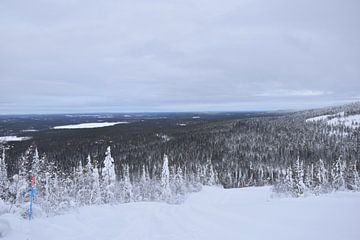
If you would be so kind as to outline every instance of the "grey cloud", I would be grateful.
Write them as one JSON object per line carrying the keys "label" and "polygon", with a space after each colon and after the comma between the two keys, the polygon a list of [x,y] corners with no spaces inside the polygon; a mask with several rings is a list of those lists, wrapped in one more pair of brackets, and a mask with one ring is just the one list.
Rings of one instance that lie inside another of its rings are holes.
{"label": "grey cloud", "polygon": [[274,0],[232,1],[221,2],[212,0],[154,1],[62,1],[46,0],[34,2],[18,0],[5,0],[0,2],[0,30],[3,34],[0,40],[0,113],[112,111],[150,111],[247,110],[312,107],[340,103],[356,98],[360,89],[360,17],[358,13],[360,2],[353,0],[344,1]]}

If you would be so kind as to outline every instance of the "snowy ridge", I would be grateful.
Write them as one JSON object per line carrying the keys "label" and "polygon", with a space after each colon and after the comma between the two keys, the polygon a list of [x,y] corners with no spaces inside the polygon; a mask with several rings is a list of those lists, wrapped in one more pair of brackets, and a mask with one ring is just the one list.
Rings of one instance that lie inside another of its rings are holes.
{"label": "snowy ridge", "polygon": [[[262,240],[267,238],[281,240],[319,239],[334,240],[342,239],[351,240],[360,239],[360,232],[358,226],[358,207],[360,203],[360,192],[338,192],[327,195],[297,199],[291,198],[271,198],[271,187],[253,187],[237,189],[224,189],[217,187],[204,187],[201,192],[190,195],[183,205],[172,205],[156,202],[142,202],[114,205],[106,205],[82,207],[77,211],[54,217],[34,219],[31,223],[12,214],[6,214],[2,216],[3,224],[9,223],[11,230],[5,238],[9,240],[26,239],[44,240],[49,239],[58,240],[76,239],[80,240],[117,239],[175,240],[194,239],[200,240],[233,239]],[[334,216],[342,221],[334,220]]]}
{"label": "snowy ridge", "polygon": [[330,125],[335,126],[339,125],[343,125],[347,127],[357,128],[360,127],[360,114],[351,115],[345,116],[345,114],[344,112],[340,112],[340,113],[328,115],[323,115],[307,119],[306,118],[306,122],[314,122],[321,121],[325,122]]}

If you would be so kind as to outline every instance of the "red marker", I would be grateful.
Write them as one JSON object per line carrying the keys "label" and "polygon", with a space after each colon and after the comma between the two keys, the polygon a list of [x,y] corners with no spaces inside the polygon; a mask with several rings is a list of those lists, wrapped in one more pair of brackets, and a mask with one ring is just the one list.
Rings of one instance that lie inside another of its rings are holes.
{"label": "red marker", "polygon": [[31,178],[31,185],[34,186],[35,184],[35,177],[33,175]]}

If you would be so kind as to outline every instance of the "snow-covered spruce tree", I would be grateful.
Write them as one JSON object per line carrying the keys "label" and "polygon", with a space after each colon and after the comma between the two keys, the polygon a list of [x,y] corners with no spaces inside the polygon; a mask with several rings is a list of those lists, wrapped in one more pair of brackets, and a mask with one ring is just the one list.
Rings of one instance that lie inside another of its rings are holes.
{"label": "snow-covered spruce tree", "polygon": [[101,204],[102,202],[101,192],[100,185],[99,171],[96,162],[95,165],[93,169],[92,176],[93,180],[92,185],[92,190],[90,200],[92,204]]}
{"label": "snow-covered spruce tree", "polygon": [[25,206],[22,206],[29,201],[30,192],[31,186],[31,165],[33,154],[33,147],[31,146],[26,150],[25,154],[21,156],[20,160],[19,173],[13,176],[13,180],[11,185],[11,190],[15,196],[15,204],[20,207],[24,207],[24,212],[25,210]]}
{"label": "snow-covered spruce tree", "polygon": [[35,148],[32,159],[31,168],[31,175],[36,177],[37,176],[38,176],[41,170],[40,167],[40,159],[39,155],[38,150],[39,149]]}
{"label": "snow-covered spruce tree", "polygon": [[36,192],[35,196],[33,200],[33,204],[42,210],[38,209],[37,208],[38,212],[34,211],[34,216],[39,215],[43,213],[47,214],[52,210],[48,209],[54,206],[49,201],[49,187],[50,189],[49,183],[50,173],[52,170],[49,171],[46,160],[46,154],[39,158],[39,154],[37,148],[35,148],[32,159],[31,174],[35,179],[35,186]]}
{"label": "snow-covered spruce tree", "polygon": [[291,196],[296,196],[296,194],[294,192],[294,185],[292,168],[291,167],[287,167],[287,169],[285,169],[279,172],[279,176],[280,174],[281,176],[278,180],[274,185],[273,190],[274,192],[281,195],[285,194],[286,196],[290,195]]}
{"label": "snow-covered spruce tree", "polygon": [[36,194],[35,200],[33,201],[37,202],[41,204],[42,201],[46,201],[49,196],[49,192],[48,177],[49,179],[51,174],[53,170],[54,169],[50,169],[45,154],[40,157],[38,152],[36,148],[35,151],[33,159],[32,170],[32,174],[35,178]]}
{"label": "snow-covered spruce tree", "polygon": [[225,189],[226,188],[232,188],[233,180],[232,173],[230,169],[227,169],[223,174],[223,183],[222,183]]}
{"label": "snow-covered spruce tree", "polygon": [[[46,194],[48,197],[48,202],[50,205],[48,212],[49,215],[52,215],[64,212],[70,208],[75,206],[73,195],[71,195],[75,189],[73,180],[69,178],[69,182],[67,182],[67,176],[69,176],[57,171],[57,167],[54,162],[55,161],[51,161],[45,156],[46,170]],[[69,187],[69,192],[68,190],[66,187]],[[68,186],[65,184],[69,184]]]}
{"label": "snow-covered spruce tree", "polygon": [[314,172],[313,189],[314,193],[318,195],[318,194],[323,193],[327,191],[329,187],[328,184],[328,180],[327,171],[325,167],[324,163],[322,159],[320,159],[317,163],[315,167]]}
{"label": "snow-covered spruce tree", "polygon": [[346,185],[347,189],[358,191],[360,190],[360,180],[359,175],[357,169],[357,161],[353,161],[348,167],[346,173]]}
{"label": "snow-covered spruce tree", "polygon": [[161,200],[168,201],[170,201],[172,196],[170,185],[170,175],[168,163],[168,157],[165,153],[163,159],[163,164],[161,176],[161,181],[160,185],[161,189],[161,197],[160,195]]}
{"label": "snow-covered spruce tree", "polygon": [[303,167],[302,169],[303,164],[300,161],[299,156],[293,166],[293,185],[294,193],[296,197],[303,196],[305,191],[305,185],[303,181]]}
{"label": "snow-covered spruce tree", "polygon": [[306,188],[308,189],[312,189],[313,187],[313,164],[309,165],[307,165],[305,169],[304,176],[304,183]]}
{"label": "snow-covered spruce tree", "polygon": [[53,162],[49,162],[45,154],[40,157],[36,147],[32,159],[32,168],[31,173],[33,177],[34,175],[35,180],[35,184],[36,192],[33,202],[33,204],[42,209],[38,209],[39,212],[34,211],[34,214],[44,214],[48,216],[56,214],[56,206],[58,206],[59,202],[57,195],[57,190],[58,192],[57,186],[54,186],[53,179],[56,174],[56,169]]}
{"label": "snow-covered spruce tree", "polygon": [[0,158],[0,199],[7,201],[9,198],[9,189],[10,183],[7,176],[7,167],[5,161],[5,148],[2,149],[2,154]]}
{"label": "snow-covered spruce tree", "polygon": [[182,170],[180,166],[178,166],[178,167],[173,178],[172,179],[171,187],[174,198],[174,202],[176,203],[180,203],[184,201],[184,199],[186,192],[186,188],[184,182],[183,174]]}
{"label": "snow-covered spruce tree", "polygon": [[193,191],[197,191],[201,189],[202,185],[200,181],[200,177],[201,173],[200,167],[196,163],[192,163],[189,167],[184,166],[184,178],[186,181],[187,187],[191,192]]}
{"label": "snow-covered spruce tree", "polygon": [[211,160],[208,160],[206,166],[206,172],[205,185],[215,185],[216,183],[216,179],[215,174],[212,163],[211,164]]}
{"label": "snow-covered spruce tree", "polygon": [[129,166],[127,163],[124,167],[123,180],[123,199],[125,202],[129,202],[133,201],[133,192],[132,185],[130,179]]}
{"label": "snow-covered spruce tree", "polygon": [[46,169],[40,171],[37,179],[36,184],[37,193],[35,199],[40,205],[44,213],[48,216],[53,216],[57,214],[61,213],[68,209],[68,207],[61,209],[64,207],[62,202],[65,195],[59,182],[55,164],[47,159],[46,155],[43,155],[40,159],[40,169]]}
{"label": "snow-covered spruce tree", "polygon": [[141,174],[139,181],[136,187],[136,191],[134,195],[136,196],[136,201],[147,201],[151,199],[151,192],[150,179],[149,174],[145,166],[146,165],[142,165]]}
{"label": "snow-covered spruce tree", "polygon": [[93,174],[92,176],[93,170],[93,166],[91,162],[91,158],[90,155],[88,155],[86,160],[86,164],[84,168],[84,194],[83,198],[85,206],[86,205],[90,205],[91,203],[91,196],[93,183]]}
{"label": "snow-covered spruce tree", "polygon": [[[162,190],[160,182],[161,184],[161,182],[159,178],[158,177],[161,172],[160,173],[162,166],[158,167],[155,165],[153,165],[152,168],[147,168],[147,176],[149,180],[146,186],[147,186],[147,190],[146,192],[149,197],[149,200],[152,201],[159,201],[161,198]],[[152,177],[152,178],[150,177],[151,175]],[[161,179],[161,174],[160,177]]]}
{"label": "snow-covered spruce tree", "polygon": [[102,197],[105,203],[114,203],[115,201],[115,186],[116,178],[114,164],[114,160],[111,155],[111,150],[110,145],[105,153],[104,167],[102,170],[102,188],[101,186],[102,193]]}
{"label": "snow-covered spruce tree", "polygon": [[75,172],[75,180],[74,178],[76,191],[75,194],[75,202],[80,206],[85,205],[86,201],[87,201],[86,197],[86,193],[85,180],[84,171],[81,160],[79,160],[79,162]]}
{"label": "snow-covered spruce tree", "polygon": [[345,184],[344,174],[343,169],[343,163],[341,159],[341,157],[340,157],[334,162],[331,173],[332,175],[332,185],[333,189],[338,190],[345,190],[346,185]]}
{"label": "snow-covered spruce tree", "polygon": [[54,178],[54,184],[57,184],[57,188],[59,193],[59,204],[56,209],[59,213],[64,212],[72,208],[76,207],[75,196],[75,189],[76,189],[75,185],[74,176],[74,172],[71,172],[66,174],[62,172],[62,176],[59,178]]}

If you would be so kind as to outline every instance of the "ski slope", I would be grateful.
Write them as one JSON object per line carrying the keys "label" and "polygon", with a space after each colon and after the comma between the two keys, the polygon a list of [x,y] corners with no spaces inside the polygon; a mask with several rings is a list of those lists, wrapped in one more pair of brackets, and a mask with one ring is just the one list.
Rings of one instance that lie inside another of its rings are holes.
{"label": "ski slope", "polygon": [[102,239],[111,240],[117,239],[122,240],[182,240],[243,239],[250,240],[254,239],[299,240],[339,239],[356,240],[360,239],[359,217],[360,213],[360,192],[338,192],[326,195],[295,199],[291,198],[272,198],[270,187],[256,187],[226,190],[216,187],[204,187],[201,192],[190,195],[182,205],[170,205],[165,203],[149,202],[132,203],[113,206],[109,205],[85,207],[81,208],[77,211],[56,217],[36,219],[30,222],[10,214],[1,215],[0,220],[3,224],[9,223],[10,229],[5,239],[13,240],[24,239],[45,240],[50,239],[55,240],[59,239],[96,240]]}

